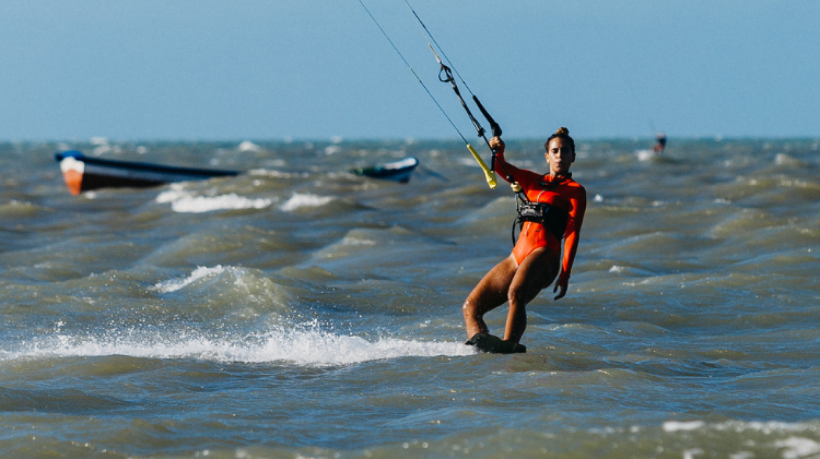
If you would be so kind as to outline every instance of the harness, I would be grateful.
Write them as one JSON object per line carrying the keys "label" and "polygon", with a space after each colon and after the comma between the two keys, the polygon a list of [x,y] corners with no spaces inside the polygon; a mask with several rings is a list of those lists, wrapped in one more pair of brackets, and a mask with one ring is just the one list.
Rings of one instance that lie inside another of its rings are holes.
{"label": "harness", "polygon": [[[540,224],[560,241],[565,233],[569,215],[567,210],[545,203],[537,202],[543,192],[548,190],[542,190],[539,194],[534,202],[527,199],[525,195],[522,199],[522,193],[517,193],[516,209],[518,214],[512,225],[511,234],[513,246],[515,246],[517,239],[515,233],[516,224],[519,226],[519,235],[523,227],[524,222],[531,222]],[[540,183],[548,188],[558,185],[542,181]]]}

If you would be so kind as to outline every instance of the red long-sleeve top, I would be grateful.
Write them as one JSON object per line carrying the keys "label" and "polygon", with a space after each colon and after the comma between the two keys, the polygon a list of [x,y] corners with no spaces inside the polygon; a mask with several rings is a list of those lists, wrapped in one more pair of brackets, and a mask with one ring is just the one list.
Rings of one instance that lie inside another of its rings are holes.
{"label": "red long-sleeve top", "polygon": [[[585,188],[570,177],[543,175],[520,169],[506,161],[502,150],[496,155],[497,171],[503,178],[509,182],[503,171],[509,173],[514,181],[521,186],[528,199],[532,202],[546,203],[567,212],[568,216],[564,239],[561,277],[568,281],[579,243],[579,238],[586,207],[586,193]],[[520,264],[534,249],[545,246],[557,251],[561,250],[560,241],[539,223],[525,222],[513,251],[516,261]]]}

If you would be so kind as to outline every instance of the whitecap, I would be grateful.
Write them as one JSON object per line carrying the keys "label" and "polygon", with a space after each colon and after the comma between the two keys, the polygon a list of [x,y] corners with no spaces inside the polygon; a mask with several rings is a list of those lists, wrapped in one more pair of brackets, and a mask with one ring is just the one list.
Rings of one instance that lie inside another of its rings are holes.
{"label": "whitecap", "polygon": [[272,199],[263,198],[251,199],[231,193],[232,194],[223,195],[212,197],[197,196],[191,197],[182,197],[172,202],[172,208],[175,212],[182,213],[199,213],[220,210],[259,209],[265,208],[271,205]]}
{"label": "whitecap", "polygon": [[800,167],[804,165],[803,162],[785,153],[778,153],[775,157],[774,161],[775,165],[779,166]]}
{"label": "whitecap", "polygon": [[775,447],[784,448],[782,452],[782,457],[785,459],[795,459],[811,457],[817,457],[816,454],[820,452],[820,443],[810,439],[802,437],[790,437],[788,438],[774,443]]}
{"label": "whitecap", "polygon": [[663,430],[667,432],[689,431],[696,430],[703,427],[705,425],[704,421],[696,421],[681,422],[677,421],[667,421],[663,423]]}
{"label": "whitecap", "polygon": [[635,151],[635,155],[636,155],[639,161],[648,161],[653,159],[656,155],[656,153],[652,150],[646,149],[642,149],[644,150],[639,150]]}
{"label": "whitecap", "polygon": [[261,151],[261,146],[257,145],[250,141],[245,141],[241,142],[238,147],[238,151],[243,152],[257,152]]}
{"label": "whitecap", "polygon": [[294,193],[292,197],[281,206],[281,210],[288,212],[295,210],[302,207],[317,207],[325,205],[334,200],[336,198],[325,196],[321,196],[309,194]]}
{"label": "whitecap", "polygon": [[263,176],[275,178],[304,178],[309,176],[309,174],[304,172],[282,172],[277,170],[259,169],[253,169],[248,172],[249,175],[259,176]]}
{"label": "whitecap", "polygon": [[376,245],[378,242],[368,239],[361,239],[353,237],[347,236],[340,242],[344,245],[351,245],[355,246],[362,245]]}
{"label": "whitecap", "polygon": [[181,279],[174,279],[158,283],[152,287],[152,289],[165,293],[173,292],[179,290],[192,283],[202,278],[223,273],[226,270],[220,265],[218,265],[210,268],[206,267],[197,267],[188,277]]}
{"label": "whitecap", "polygon": [[199,213],[220,210],[257,209],[261,209],[270,206],[274,200],[266,198],[261,198],[253,199],[245,197],[232,193],[226,195],[210,196],[198,196],[188,191],[184,190],[182,184],[172,184],[169,190],[164,191],[155,198],[155,202],[160,203],[171,203],[172,210],[179,213]]}
{"label": "whitecap", "polygon": [[165,203],[172,202],[179,199],[186,197],[190,197],[192,195],[188,192],[183,190],[183,184],[175,183],[170,185],[170,189],[162,192],[155,198],[155,202],[160,203]]}

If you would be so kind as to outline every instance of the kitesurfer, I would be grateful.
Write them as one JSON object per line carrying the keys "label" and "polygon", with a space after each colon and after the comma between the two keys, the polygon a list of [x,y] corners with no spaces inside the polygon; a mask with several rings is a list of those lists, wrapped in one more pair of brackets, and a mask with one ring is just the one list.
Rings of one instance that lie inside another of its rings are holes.
{"label": "kitesurfer", "polygon": [[[505,144],[500,137],[492,137],[490,146],[496,153],[496,162],[507,174],[502,174],[508,182],[518,184],[532,205],[540,208],[545,216],[540,219],[530,219],[523,223],[520,235],[511,255],[499,263],[486,274],[469,295],[463,306],[463,310],[468,338],[480,333],[489,334],[488,328],[483,319],[483,315],[508,301],[509,307],[503,340],[518,344],[523,334],[527,323],[525,306],[557,278],[553,292],[558,292],[555,301],[565,296],[579,240],[579,235],[586,207],[586,190],[571,178],[570,167],[576,158],[574,141],[566,128],[562,127],[547,140],[545,157],[550,171],[543,175],[520,169],[507,162],[504,157]],[[561,242],[563,236],[563,259]]]}
{"label": "kitesurfer", "polygon": [[667,139],[665,133],[661,132],[656,135],[656,142],[653,147],[653,151],[657,154],[659,154],[663,152],[667,143]]}

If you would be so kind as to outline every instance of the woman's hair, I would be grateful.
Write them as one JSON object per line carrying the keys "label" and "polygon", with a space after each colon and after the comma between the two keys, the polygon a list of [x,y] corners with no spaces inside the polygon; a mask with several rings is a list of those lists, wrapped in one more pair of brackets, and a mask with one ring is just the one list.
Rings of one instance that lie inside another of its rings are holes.
{"label": "woman's hair", "polygon": [[556,138],[566,139],[569,142],[572,153],[575,153],[575,144],[573,139],[569,135],[569,130],[565,127],[560,127],[555,133],[548,138],[544,145],[546,150],[549,151],[549,145],[550,141]]}

